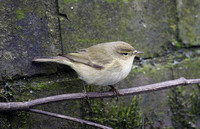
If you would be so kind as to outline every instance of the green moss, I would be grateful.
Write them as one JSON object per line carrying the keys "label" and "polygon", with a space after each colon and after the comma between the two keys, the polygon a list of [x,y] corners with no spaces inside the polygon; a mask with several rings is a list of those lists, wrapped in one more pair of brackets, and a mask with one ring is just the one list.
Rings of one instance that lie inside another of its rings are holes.
{"label": "green moss", "polygon": [[172,113],[171,115],[172,123],[175,128],[198,128],[197,124],[196,126],[196,122],[199,118],[200,114],[200,103],[199,99],[200,95],[200,86],[194,86],[191,88],[185,87],[181,87],[173,88],[169,94],[169,106]]}
{"label": "green moss", "polygon": [[172,39],[174,40],[172,41],[174,45],[178,48],[184,47],[184,44],[183,43],[176,40],[177,39]]}
{"label": "green moss", "polygon": [[7,70],[5,70],[1,72],[1,76],[3,80],[12,80],[12,76],[9,76],[7,72]]}
{"label": "green moss", "polygon": [[77,2],[79,0],[64,0],[64,2],[68,3],[73,2]]}
{"label": "green moss", "polygon": [[48,88],[50,86],[46,84],[48,83],[42,82],[38,83],[34,84],[35,83],[31,84],[31,85],[30,89],[35,90],[40,90],[44,88]]}
{"label": "green moss", "polygon": [[177,25],[176,24],[172,24],[171,26],[170,24],[170,27],[173,31],[174,32],[178,31],[177,30]]}
{"label": "green moss", "polygon": [[85,119],[91,121],[98,123],[100,123],[104,125],[108,125],[116,129],[126,128],[131,129],[137,128],[141,128],[142,122],[142,115],[139,109],[138,108],[138,101],[140,100],[140,96],[134,96],[132,99],[132,100],[129,105],[125,106],[124,105],[122,102],[119,104],[114,104],[110,105],[110,101],[109,103],[105,103],[101,100],[91,100],[90,103],[86,103],[86,105],[82,106],[82,107],[84,111]]}
{"label": "green moss", "polygon": [[66,87],[61,87],[61,86],[63,82],[59,82],[55,83],[54,82],[50,83],[48,81],[46,82],[47,81],[44,82],[32,83],[29,88],[30,89],[36,91],[49,90],[47,91],[61,90],[65,89],[67,87],[65,86]]}
{"label": "green moss", "polygon": [[161,72],[163,72],[167,69],[169,69],[173,67],[173,64],[172,63],[168,63],[164,65],[156,64],[154,66],[150,64],[147,64],[142,67],[138,67],[133,69],[131,72],[131,74],[134,74],[141,73],[146,76],[148,77],[149,76],[154,76],[152,75],[159,73],[157,74],[161,74]]}
{"label": "green moss", "polygon": [[100,43],[98,39],[77,39],[78,42],[83,43]]}
{"label": "green moss", "polygon": [[180,76],[181,75],[186,78],[199,78],[200,74],[199,65],[200,67],[200,58],[187,58],[183,60],[181,64],[177,64],[176,68],[177,66],[178,68],[177,72]]}
{"label": "green moss", "polygon": [[25,124],[26,126],[28,116],[28,112],[22,111],[15,111],[11,112],[11,111],[9,112],[4,112],[0,113],[1,120],[1,124],[0,127],[3,129],[8,129],[12,128],[25,129]]}
{"label": "green moss", "polygon": [[117,2],[119,0],[105,0],[106,2],[111,3]]}
{"label": "green moss", "polygon": [[27,123],[27,119],[29,115],[29,113],[25,111],[20,111],[15,113],[13,114],[15,114],[12,118],[11,123],[12,121],[12,128],[16,128],[20,127],[20,129],[25,129],[25,127]]}
{"label": "green moss", "polygon": [[[200,58],[186,58],[179,62],[174,63],[175,61],[176,60],[172,60],[171,62],[166,63],[162,65],[158,64],[150,65],[152,64],[147,64],[142,67],[136,67],[132,70],[130,74],[127,78],[127,81],[135,79],[137,83],[137,78],[148,78],[148,80],[150,80],[154,82],[153,80],[155,80],[155,82],[163,81],[164,78],[170,79],[171,78],[178,78],[182,77],[189,78],[198,78],[200,74],[199,65],[200,67]],[[130,81],[130,83],[132,82],[134,81]]]}
{"label": "green moss", "polygon": [[198,45],[200,40],[199,35],[199,30],[197,29],[199,25],[197,18],[195,18],[199,11],[197,8],[199,5],[199,3],[197,1],[193,2],[188,1],[184,1],[178,9],[179,13],[181,14],[179,18],[180,20],[179,25],[180,37],[184,43],[188,46]]}
{"label": "green moss", "polygon": [[19,25],[18,27],[17,25],[17,30],[22,30],[23,28],[23,26]]}
{"label": "green moss", "polygon": [[45,10],[46,11],[44,6],[39,6],[36,10],[37,13],[40,17],[41,18],[45,16],[46,16]]}
{"label": "green moss", "polygon": [[16,13],[18,20],[24,19],[25,16],[23,11],[21,9],[17,9],[16,12]]}

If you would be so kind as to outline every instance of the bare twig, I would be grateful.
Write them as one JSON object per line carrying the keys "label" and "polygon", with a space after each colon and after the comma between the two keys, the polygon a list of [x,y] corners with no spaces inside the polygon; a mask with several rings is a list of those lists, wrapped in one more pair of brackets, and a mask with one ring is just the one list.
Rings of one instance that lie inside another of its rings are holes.
{"label": "bare twig", "polygon": [[[0,111],[22,110],[27,110],[35,106],[61,101],[72,100],[82,99],[86,97],[86,94],[84,93],[74,93],[70,94],[66,94],[58,95],[36,99],[31,101],[21,102],[8,102],[0,103]],[[188,80],[182,77],[183,78],[181,78],[174,80],[167,81],[159,83],[152,84],[148,85],[131,88],[118,90],[119,94],[122,96],[128,95],[132,95],[139,94],[147,92],[161,90],[161,89],[165,89],[181,85],[200,84],[200,79],[188,79]],[[90,99],[95,98],[96,98],[115,97],[116,95],[112,92],[99,92],[101,93],[93,92],[89,92],[91,93],[87,93],[87,95]]]}
{"label": "bare twig", "polygon": [[36,109],[29,109],[26,111],[30,111],[31,112],[45,115],[58,118],[63,119],[69,120],[81,123],[81,124],[85,124],[100,128],[105,129],[111,129],[113,128],[109,127],[103,125],[88,121],[76,118],[75,118],[68,116],[63,115],[49,112]]}

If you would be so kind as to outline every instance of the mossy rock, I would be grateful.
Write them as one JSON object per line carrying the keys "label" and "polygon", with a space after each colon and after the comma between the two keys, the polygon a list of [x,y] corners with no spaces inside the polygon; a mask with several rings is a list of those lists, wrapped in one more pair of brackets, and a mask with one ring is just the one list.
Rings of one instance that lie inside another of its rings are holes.
{"label": "mossy rock", "polygon": [[200,1],[198,0],[195,0],[191,1],[177,1],[177,10],[179,21],[178,25],[179,31],[179,39],[181,39],[184,45],[188,47],[193,46],[199,46],[200,44],[200,34],[199,36],[200,30],[199,28],[200,24]]}
{"label": "mossy rock", "polygon": [[[176,25],[177,23],[175,19],[176,15],[175,8],[175,2],[155,2],[157,1],[148,2],[145,0],[140,1],[112,0],[92,1],[88,2],[87,0],[80,1],[68,0],[59,0],[59,13],[68,17],[61,17],[61,23],[63,43],[63,47],[64,53],[72,52],[80,48],[84,48],[98,43],[121,40],[129,43],[135,47],[138,50],[144,51],[143,57],[153,57],[159,55],[163,55],[166,51],[168,49],[169,43],[173,38],[173,34],[176,32],[171,31],[171,25]],[[157,12],[156,15],[153,13]]]}
{"label": "mossy rock", "polygon": [[[0,24],[1,28],[1,35],[2,39],[0,45],[0,81],[3,81],[23,76],[29,76],[35,74],[43,73],[48,71],[42,70],[44,69],[39,68],[32,64],[32,59],[37,56],[56,55],[60,53],[60,48],[61,48],[59,40],[59,35],[57,31],[58,27],[58,22],[55,16],[55,3],[47,2],[43,2],[38,0],[34,1],[21,0],[15,1],[7,0],[9,1],[1,1],[1,20]],[[54,69],[49,73],[56,72],[55,67]]]}

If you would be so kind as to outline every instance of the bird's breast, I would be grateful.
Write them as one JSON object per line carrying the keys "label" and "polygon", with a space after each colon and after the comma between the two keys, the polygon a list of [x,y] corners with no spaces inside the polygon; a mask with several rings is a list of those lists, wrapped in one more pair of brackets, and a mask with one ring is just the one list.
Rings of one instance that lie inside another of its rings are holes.
{"label": "bird's breast", "polygon": [[88,84],[92,84],[102,86],[113,85],[124,79],[129,73],[131,71],[132,65],[133,60],[129,59],[130,60],[116,60],[111,63],[107,65],[102,69],[99,70],[83,64],[77,65],[75,65],[79,67],[74,68],[77,72],[82,80],[86,81]]}

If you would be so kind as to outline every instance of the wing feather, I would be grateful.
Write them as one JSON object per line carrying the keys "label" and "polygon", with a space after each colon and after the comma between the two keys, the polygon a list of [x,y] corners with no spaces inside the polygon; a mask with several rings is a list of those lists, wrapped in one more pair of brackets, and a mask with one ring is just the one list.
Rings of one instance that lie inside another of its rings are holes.
{"label": "wing feather", "polygon": [[104,45],[106,44],[97,44],[99,45],[95,45],[86,49],[80,49],[80,50],[73,53],[70,53],[64,56],[66,57],[70,60],[75,62],[80,63],[91,66],[95,68],[100,69],[104,68],[104,66],[110,63],[112,57],[111,57],[109,52]]}

